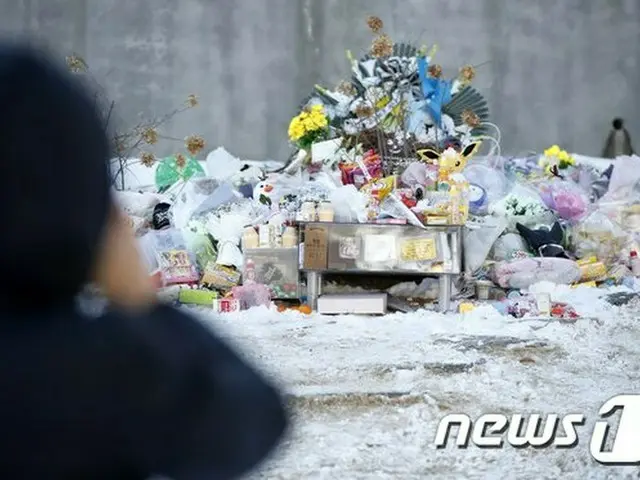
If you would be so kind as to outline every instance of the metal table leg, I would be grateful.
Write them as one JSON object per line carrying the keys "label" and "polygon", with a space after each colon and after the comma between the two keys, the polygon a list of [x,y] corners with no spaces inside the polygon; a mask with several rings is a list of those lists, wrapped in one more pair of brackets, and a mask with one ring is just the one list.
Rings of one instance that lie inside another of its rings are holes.
{"label": "metal table leg", "polygon": [[320,289],[322,280],[322,276],[320,273],[313,271],[308,271],[307,274],[307,301],[309,305],[314,311],[317,310],[317,304],[318,298],[320,294]]}
{"label": "metal table leg", "polygon": [[439,276],[439,289],[438,306],[440,311],[444,313],[449,311],[452,292],[452,279],[451,275],[444,274]]}

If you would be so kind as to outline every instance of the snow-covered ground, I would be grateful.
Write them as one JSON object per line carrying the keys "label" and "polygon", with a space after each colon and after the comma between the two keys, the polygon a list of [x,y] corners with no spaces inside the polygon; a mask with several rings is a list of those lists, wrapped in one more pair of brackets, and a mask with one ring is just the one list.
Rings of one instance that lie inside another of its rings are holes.
{"label": "snow-covered ground", "polygon": [[[599,407],[609,398],[620,393],[640,393],[640,322],[636,319],[639,303],[616,308],[600,298],[605,290],[556,288],[554,295],[573,304],[584,317],[573,324],[518,320],[500,315],[487,305],[465,315],[443,315],[427,311],[378,317],[342,317],[305,316],[292,312],[281,313],[263,308],[218,317],[206,316],[206,320],[232,340],[276,378],[290,394],[295,426],[280,452],[251,478],[277,479],[404,479],[579,479],[639,478],[637,467],[603,467],[590,458],[588,444]],[[507,446],[501,450],[457,449],[451,444],[444,450],[435,450],[433,442],[439,420],[448,413],[467,413],[473,418],[486,413],[584,413],[588,423],[577,430],[581,441],[575,449],[517,449]]]}

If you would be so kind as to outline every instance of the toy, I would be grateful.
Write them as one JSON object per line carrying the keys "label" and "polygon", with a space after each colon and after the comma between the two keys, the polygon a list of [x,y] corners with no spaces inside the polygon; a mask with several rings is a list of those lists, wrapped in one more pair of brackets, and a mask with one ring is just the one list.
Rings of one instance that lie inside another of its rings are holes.
{"label": "toy", "polygon": [[267,181],[262,181],[257,183],[253,190],[253,199],[256,200],[265,205],[272,206],[273,202],[275,186]]}
{"label": "toy", "polygon": [[559,223],[555,222],[551,228],[542,227],[534,230],[516,222],[516,227],[521,236],[525,239],[531,250],[542,257],[547,257],[568,258],[564,248],[562,245],[564,238],[564,231]]}
{"label": "toy", "polygon": [[451,204],[450,217],[450,223],[458,225],[464,224],[468,218],[469,212],[469,184],[462,173],[467,164],[469,158],[475,154],[479,148],[481,142],[472,142],[463,148],[461,152],[456,151],[452,146],[440,153],[433,150],[427,149],[417,151],[421,160],[431,162],[437,164],[438,168],[438,175],[437,190],[442,191],[449,192]]}
{"label": "toy", "polygon": [[450,147],[440,153],[434,150],[428,149],[419,150],[416,152],[421,160],[430,163],[435,163],[438,167],[438,183],[448,186],[452,183],[466,183],[466,180],[461,173],[466,166],[468,161],[479,149],[481,142],[472,142],[465,147],[459,152],[452,147]]}

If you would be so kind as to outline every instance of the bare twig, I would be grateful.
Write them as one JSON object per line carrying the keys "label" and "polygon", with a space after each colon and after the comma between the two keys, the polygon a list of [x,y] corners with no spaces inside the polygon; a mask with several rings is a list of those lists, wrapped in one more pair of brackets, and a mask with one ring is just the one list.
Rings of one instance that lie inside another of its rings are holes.
{"label": "bare twig", "polygon": [[[113,184],[118,183],[121,189],[125,189],[125,172],[128,167],[139,162],[132,158],[140,154],[143,147],[154,143],[145,136],[146,132],[153,130],[156,138],[160,137],[155,131],[175,116],[197,105],[197,97],[189,94],[183,106],[174,109],[168,113],[159,117],[143,120],[127,131],[114,133],[112,137],[118,169],[113,176],[112,180]],[[106,95],[106,90],[91,76],[87,63],[77,55],[73,55],[66,58],[68,67],[72,73],[84,75],[94,84],[95,92],[94,102],[101,111],[104,107],[103,117],[105,129],[109,128],[115,109],[115,100],[102,101]],[[162,138],[183,142],[182,140],[162,135]],[[194,154],[193,147],[190,153]],[[204,141],[201,146],[204,147]]]}

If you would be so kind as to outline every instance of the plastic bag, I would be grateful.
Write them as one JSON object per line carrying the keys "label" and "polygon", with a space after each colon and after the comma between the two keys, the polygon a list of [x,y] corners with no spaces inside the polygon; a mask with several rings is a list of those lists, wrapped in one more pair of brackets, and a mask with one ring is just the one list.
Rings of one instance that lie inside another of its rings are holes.
{"label": "plastic bag", "polygon": [[366,223],[367,219],[367,210],[368,200],[367,196],[360,192],[352,185],[346,185],[336,189],[330,193],[329,198],[334,210],[335,221],[342,223]]}
{"label": "plastic bag", "polygon": [[506,230],[510,232],[517,232],[516,226],[517,222],[530,228],[541,224],[546,225],[554,223],[556,219],[554,214],[546,208],[539,194],[531,187],[523,185],[519,183],[515,183],[509,193],[503,198],[489,206],[489,213],[506,218],[507,222]]}
{"label": "plastic bag", "polygon": [[615,263],[625,249],[633,240],[630,234],[623,230],[619,224],[613,219],[617,209],[613,209],[608,212],[603,208],[599,208],[590,214],[572,229],[572,238],[574,245],[574,252],[578,258],[585,258],[590,256],[594,256],[599,260],[608,265]]}
{"label": "plastic bag", "polygon": [[182,192],[177,196],[176,200],[171,209],[173,224],[176,228],[184,229],[193,217],[215,209],[220,206],[235,201],[238,197],[231,186],[227,184],[219,184],[215,179],[207,178],[193,178],[186,182]]}
{"label": "plastic bag", "polygon": [[520,289],[525,289],[538,282],[546,281],[558,284],[570,284],[579,280],[581,276],[581,272],[577,263],[569,259],[559,258],[538,257],[534,258],[519,259],[509,262],[503,262],[498,264],[493,272],[495,282],[503,288]]}
{"label": "plastic bag", "polygon": [[418,285],[414,282],[402,282],[391,287],[386,291],[390,295],[401,298],[407,298],[431,300],[437,300],[439,292],[439,281],[437,278],[425,277]]}
{"label": "plastic bag", "polygon": [[565,181],[558,179],[545,182],[539,184],[539,188],[540,196],[547,207],[557,213],[559,217],[570,222],[576,222],[587,213],[588,205],[588,199],[578,186],[570,182]]}
{"label": "plastic bag", "polygon": [[495,244],[493,246],[493,259],[496,261],[509,261],[520,258],[525,258],[531,256],[528,245],[521,235],[514,233],[507,233],[496,240]]}
{"label": "plastic bag", "polygon": [[482,189],[486,195],[486,203],[489,204],[495,203],[506,195],[509,189],[509,183],[504,173],[501,169],[492,167],[486,164],[477,162],[475,160],[467,166],[463,172],[465,177],[470,184],[476,185]]}
{"label": "plastic bag", "polygon": [[206,161],[206,170],[209,177],[221,181],[227,180],[240,171],[244,164],[237,158],[232,155],[223,147],[219,147],[207,154]]}
{"label": "plastic bag", "polygon": [[271,302],[271,298],[269,288],[263,284],[253,283],[250,283],[239,286],[232,287],[232,295],[240,304],[240,308],[243,310],[258,306],[269,306]]}
{"label": "plastic bag", "polygon": [[504,218],[498,217],[485,217],[483,223],[465,227],[463,240],[464,250],[464,257],[465,271],[469,273],[473,273],[481,267],[487,258],[494,243],[500,236],[504,232],[507,222]]}
{"label": "plastic bag", "polygon": [[116,191],[114,195],[117,203],[125,213],[132,217],[149,218],[151,215],[155,206],[163,200],[162,196],[151,193],[141,193],[133,191]]}
{"label": "plastic bag", "polygon": [[152,252],[155,257],[157,265],[161,272],[164,285],[170,285],[184,283],[196,283],[199,279],[199,274],[197,269],[195,260],[192,255],[188,250],[185,239],[180,231],[175,229],[167,229],[160,231],[151,231],[144,237],[148,237],[145,241],[148,254]]}
{"label": "plastic bag", "polygon": [[406,219],[409,224],[423,228],[424,226],[413,211],[406,206],[401,199],[395,193],[391,193],[383,199],[379,206],[379,212],[380,216],[401,219]]}
{"label": "plastic bag", "polygon": [[615,162],[615,166],[611,174],[610,180],[607,193],[602,198],[603,202],[625,201],[634,195],[634,188],[640,181],[640,157],[634,155],[630,157],[618,157]]}
{"label": "plastic bag", "polygon": [[438,168],[434,165],[430,165],[420,162],[413,162],[403,172],[400,177],[400,183],[408,187],[413,188],[417,186],[429,188],[436,184],[438,176]]}

